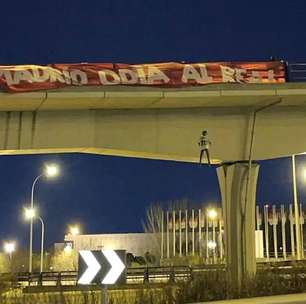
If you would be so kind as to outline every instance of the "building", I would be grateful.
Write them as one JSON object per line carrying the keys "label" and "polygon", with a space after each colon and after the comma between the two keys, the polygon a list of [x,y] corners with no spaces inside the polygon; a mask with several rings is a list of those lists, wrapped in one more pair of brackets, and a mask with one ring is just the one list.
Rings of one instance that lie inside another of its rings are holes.
{"label": "building", "polygon": [[125,233],[123,234],[95,234],[73,235],[71,234],[65,235],[65,242],[68,246],[69,243],[76,251],[85,250],[99,250],[103,249],[126,250],[126,252],[131,253],[135,256],[144,256],[146,252],[150,252],[152,254],[156,254],[158,250],[159,243],[154,241],[155,237],[151,234],[147,233]]}

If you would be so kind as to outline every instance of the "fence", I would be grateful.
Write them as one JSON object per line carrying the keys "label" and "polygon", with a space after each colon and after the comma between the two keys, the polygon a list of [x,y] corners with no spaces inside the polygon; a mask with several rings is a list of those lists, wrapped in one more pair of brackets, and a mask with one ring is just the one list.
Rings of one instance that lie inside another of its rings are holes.
{"label": "fence", "polygon": [[[163,211],[161,217],[160,245],[161,259],[169,259],[194,256],[200,257],[204,263],[210,264],[221,263],[225,262],[224,226],[221,208],[213,208],[205,209],[201,208],[199,209],[191,209]],[[285,205],[272,205],[266,204],[263,206],[256,206],[256,246],[257,258],[267,260],[281,259],[283,260],[296,258],[296,250],[297,246],[296,242],[294,209],[291,204],[286,207]],[[304,249],[304,235],[305,214],[300,204],[300,227],[302,242],[302,248]],[[304,259],[304,250],[302,251],[302,256]]]}

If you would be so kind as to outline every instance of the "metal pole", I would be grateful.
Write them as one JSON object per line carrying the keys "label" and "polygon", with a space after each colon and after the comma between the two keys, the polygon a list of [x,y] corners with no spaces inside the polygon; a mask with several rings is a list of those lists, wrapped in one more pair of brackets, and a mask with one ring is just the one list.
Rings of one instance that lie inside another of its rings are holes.
{"label": "metal pole", "polygon": [[44,272],[43,271],[43,265],[44,249],[44,232],[45,228],[44,223],[41,217],[38,217],[39,221],[40,219],[41,225],[41,246],[40,263],[40,273]]}
{"label": "metal pole", "polygon": [[302,204],[300,204],[300,221],[301,237],[301,250],[302,258],[304,258],[304,232],[303,230],[304,218],[302,206]]}
{"label": "metal pole", "polygon": [[162,211],[161,218],[161,259],[163,259],[164,245],[164,211]]}
{"label": "metal pole", "polygon": [[185,237],[186,237],[185,241],[186,245],[185,243],[186,251],[186,257],[188,254],[188,227],[189,229],[188,224],[188,211],[186,208],[185,213],[185,220],[186,226],[185,224],[186,233]]}
{"label": "metal pole", "polygon": [[172,215],[173,231],[173,256],[177,255],[176,254],[176,221],[175,210],[172,211]]}
{"label": "metal pole", "polygon": [[[215,219],[212,219],[212,233],[213,243],[216,245],[216,230]],[[215,265],[216,261],[216,246],[215,247],[214,245],[213,252],[213,262]]]}
{"label": "metal pole", "polygon": [[[33,246],[33,218],[31,218],[30,221],[30,234],[29,251],[29,272],[32,273],[32,264]],[[34,181],[32,185],[31,194],[31,209],[35,208],[34,207],[34,191],[35,185],[39,179],[44,175],[42,174],[38,176],[37,176]]]}
{"label": "metal pole", "polygon": [[179,255],[182,256],[182,221],[181,210],[179,210]]}
{"label": "metal pole", "polygon": [[209,219],[207,211],[206,213],[206,256],[207,262],[208,264],[209,256],[209,250],[208,245],[209,235],[208,237],[209,231]]}
{"label": "metal pole", "polygon": [[285,227],[286,221],[286,217],[284,207],[284,205],[281,205],[281,215],[282,231],[282,244],[283,258],[286,259],[287,259],[286,244],[286,231]]}
{"label": "metal pole", "polygon": [[223,248],[222,231],[222,210],[220,207],[220,211],[219,214],[220,212],[219,223],[219,243],[220,259],[220,263],[222,263],[223,257]]}
{"label": "metal pole", "polygon": [[192,209],[192,254],[194,257],[195,253],[195,220],[194,213],[194,209]]}
{"label": "metal pole", "polygon": [[277,225],[278,221],[276,211],[276,206],[274,205],[272,206],[273,218],[273,232],[274,248],[274,256],[277,260],[278,258],[278,246],[277,229]]}
{"label": "metal pole", "polygon": [[169,260],[170,254],[170,250],[169,235],[169,212],[168,210],[166,214],[167,220],[166,218],[167,222],[166,224],[167,226],[167,233],[166,237],[167,245],[167,257]]}
{"label": "metal pole", "polygon": [[265,205],[264,208],[264,218],[265,234],[266,256],[267,260],[269,260],[269,231],[268,214],[268,205]]}
{"label": "metal pole", "polygon": [[292,164],[293,184],[294,202],[294,206],[295,224],[296,240],[296,244],[297,260],[300,260],[301,258],[301,243],[300,226],[299,209],[297,195],[296,173],[295,155],[293,153],[292,158]]}
{"label": "metal pole", "polygon": [[295,257],[295,247],[294,230],[294,226],[293,228],[294,223],[294,219],[293,215],[292,204],[290,204],[289,207],[289,211],[290,217],[289,215],[290,225],[290,230],[291,246],[291,251],[292,257]]}
{"label": "metal pole", "polygon": [[109,300],[108,302],[108,298],[107,285],[102,285],[101,292],[101,304],[108,304]]}
{"label": "metal pole", "polygon": [[257,230],[260,230],[260,217],[259,206],[256,206],[256,224]]}
{"label": "metal pole", "polygon": [[201,213],[201,209],[199,209],[198,212],[198,217],[199,233],[199,246],[198,244],[199,248],[198,246],[199,250],[199,256],[202,256],[201,240],[202,238],[201,234],[202,226]]}

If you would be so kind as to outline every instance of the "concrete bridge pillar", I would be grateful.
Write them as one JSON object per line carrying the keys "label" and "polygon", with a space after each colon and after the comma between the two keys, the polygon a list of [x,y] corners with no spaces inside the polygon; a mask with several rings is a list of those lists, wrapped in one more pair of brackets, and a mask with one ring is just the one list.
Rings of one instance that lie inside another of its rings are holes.
{"label": "concrete bridge pillar", "polygon": [[253,276],[256,272],[255,241],[255,223],[256,189],[259,165],[252,162],[250,173],[248,175],[249,166],[248,162],[236,162],[234,163],[224,164],[217,168],[217,173],[221,192],[223,212],[224,221],[225,245],[227,269],[229,278],[232,282],[236,282],[239,286],[244,278]]}

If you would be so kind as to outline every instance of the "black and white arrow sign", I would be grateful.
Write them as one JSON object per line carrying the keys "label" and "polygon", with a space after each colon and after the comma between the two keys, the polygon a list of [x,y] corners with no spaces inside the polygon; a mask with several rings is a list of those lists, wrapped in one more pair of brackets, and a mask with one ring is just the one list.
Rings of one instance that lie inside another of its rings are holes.
{"label": "black and white arrow sign", "polygon": [[126,281],[125,268],[126,270],[125,261],[125,255],[126,255],[124,250],[110,250],[105,250],[97,251],[83,250],[79,251],[79,267],[78,284],[84,285],[88,285],[94,283],[106,285],[110,285],[118,283],[122,283]]}

